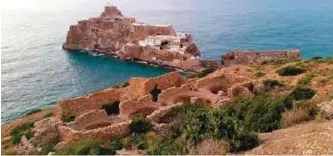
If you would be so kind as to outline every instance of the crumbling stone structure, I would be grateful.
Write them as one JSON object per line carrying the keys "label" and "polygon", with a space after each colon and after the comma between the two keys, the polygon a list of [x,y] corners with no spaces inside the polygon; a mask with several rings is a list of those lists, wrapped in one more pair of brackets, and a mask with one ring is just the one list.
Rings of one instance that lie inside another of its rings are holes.
{"label": "crumbling stone structure", "polygon": [[300,51],[298,50],[285,50],[265,51],[245,50],[234,50],[222,55],[222,60],[221,64],[227,66],[237,64],[244,64],[242,65],[251,64],[260,64],[264,62],[264,61],[279,60],[299,60],[300,58]]}

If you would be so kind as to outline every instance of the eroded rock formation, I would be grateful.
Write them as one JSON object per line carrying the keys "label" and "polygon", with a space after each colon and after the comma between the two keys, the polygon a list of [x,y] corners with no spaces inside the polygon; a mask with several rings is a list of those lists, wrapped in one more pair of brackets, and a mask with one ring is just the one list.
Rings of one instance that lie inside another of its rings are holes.
{"label": "eroded rock formation", "polygon": [[70,26],[67,36],[66,41],[63,46],[64,49],[71,50],[93,51],[109,55],[115,55],[121,59],[130,60],[138,60],[153,64],[177,68],[190,71],[199,71],[203,68],[209,66],[215,67],[218,66],[217,61],[204,61],[200,60],[200,52],[198,48],[194,43],[191,35],[186,33],[176,33],[176,32],[171,25],[151,25],[139,22],[138,22],[133,18],[123,16],[121,12],[114,6],[106,6],[104,12],[98,17],[80,21],[75,25]]}

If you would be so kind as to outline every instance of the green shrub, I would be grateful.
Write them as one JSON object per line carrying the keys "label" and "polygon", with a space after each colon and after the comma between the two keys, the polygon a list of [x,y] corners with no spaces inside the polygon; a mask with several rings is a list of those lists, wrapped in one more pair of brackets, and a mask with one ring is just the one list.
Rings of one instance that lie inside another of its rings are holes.
{"label": "green shrub", "polygon": [[255,78],[256,76],[257,78],[265,76],[265,73],[261,72],[256,72],[255,74]]}
{"label": "green shrub", "polygon": [[308,74],[301,78],[297,83],[297,85],[302,86],[304,86],[310,83],[313,78],[315,77],[315,74],[313,73],[309,73],[311,74]]}
{"label": "green shrub", "polygon": [[67,122],[71,122],[75,120],[75,116],[70,114],[63,114],[61,119],[63,120],[61,121]]}
{"label": "green shrub", "polygon": [[157,102],[158,98],[158,96],[161,92],[161,90],[157,88],[157,85],[155,85],[155,86],[150,92],[150,93],[152,96],[152,100],[155,102]]}
{"label": "green shrub", "polygon": [[116,151],[116,150],[120,150],[124,147],[122,143],[118,140],[117,140],[110,142],[110,144],[108,146],[110,149]]}
{"label": "green shrub", "polygon": [[207,68],[203,70],[198,74],[199,79],[200,78],[205,77],[207,75],[215,71],[215,69],[213,68]]}
{"label": "green shrub", "polygon": [[268,80],[264,80],[263,83],[264,86],[266,90],[276,87],[280,87],[284,85],[283,84],[276,80],[272,80],[266,79]]}
{"label": "green shrub", "polygon": [[129,82],[127,81],[123,83],[119,83],[113,86],[113,88],[123,88],[129,86]]}
{"label": "green shrub", "polygon": [[55,145],[59,142],[59,138],[55,137],[48,137],[44,139],[43,139],[41,144],[42,150],[40,153],[42,155],[46,155],[50,152],[54,150]]}
{"label": "green shrub", "polygon": [[133,133],[143,133],[148,131],[151,127],[150,123],[145,120],[141,117],[137,115],[135,115],[132,120],[132,121],[129,126],[130,131]]}
{"label": "green shrub", "polygon": [[147,151],[147,154],[150,155],[184,155],[188,154],[187,144],[185,140],[181,138],[173,139],[174,138],[171,138],[164,140],[158,143],[156,147]]}
{"label": "green shrub", "polygon": [[32,128],[34,123],[32,122],[27,122],[25,123],[24,123],[18,127],[13,129],[13,131],[11,133],[11,139],[13,144],[16,144],[20,142],[22,136],[26,136],[28,140],[29,139],[33,137],[33,132],[32,134],[31,128]]}
{"label": "green shrub", "polygon": [[287,96],[292,100],[297,100],[295,101],[306,100],[311,99],[316,93],[317,92],[310,88],[308,88],[297,87]]}
{"label": "green shrub", "polygon": [[42,111],[42,109],[34,109],[32,110],[26,114],[27,116],[33,114],[37,113]]}
{"label": "green shrub", "polygon": [[193,78],[197,77],[197,74],[191,73],[185,73],[185,77],[188,78]]}
{"label": "green shrub", "polygon": [[305,70],[301,68],[299,68],[292,66],[288,66],[283,68],[282,68],[276,71],[280,76],[293,76],[301,74],[305,72]]}
{"label": "green shrub", "polygon": [[170,110],[165,116],[160,119],[160,122],[167,123],[176,123],[172,137],[178,138],[184,135],[190,145],[194,145],[198,144],[204,140],[209,138],[213,138],[221,140],[225,140],[230,143],[234,151],[252,148],[256,146],[258,142],[257,136],[253,133],[245,131],[246,130],[240,120],[235,117],[231,110],[224,109],[224,108],[212,110],[207,109],[205,106],[198,104],[184,104],[184,105],[175,107]]}
{"label": "green shrub", "polygon": [[50,117],[55,115],[51,112],[50,112],[46,114],[45,113],[44,118],[47,118]]}
{"label": "green shrub", "polygon": [[93,140],[82,140],[75,143],[69,144],[61,148],[56,150],[55,153],[57,155],[114,155],[115,153],[115,151],[110,149],[98,142]]}
{"label": "green shrub", "polygon": [[286,103],[284,99],[285,98],[277,98],[266,95],[262,95],[260,96],[256,96],[255,98],[251,99],[239,99],[234,101],[228,109],[231,112],[240,120],[244,122],[244,126],[250,131],[264,132],[268,132],[279,128],[280,118],[281,120],[281,114],[284,110],[286,107]]}
{"label": "green shrub", "polygon": [[120,101],[116,101],[110,104],[106,104],[102,106],[102,110],[103,109],[106,111],[107,115],[115,115],[119,114],[119,105]]}

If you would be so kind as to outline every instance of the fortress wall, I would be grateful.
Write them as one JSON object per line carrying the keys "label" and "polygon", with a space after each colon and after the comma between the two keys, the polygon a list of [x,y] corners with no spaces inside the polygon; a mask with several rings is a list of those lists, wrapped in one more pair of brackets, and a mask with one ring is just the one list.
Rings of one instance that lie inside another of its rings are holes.
{"label": "fortress wall", "polygon": [[78,141],[84,139],[90,139],[102,141],[110,141],[110,139],[115,139],[123,137],[129,134],[129,130],[128,125],[129,125],[131,121],[126,121],[115,124],[106,127],[89,130],[85,130],[79,131],[81,130],[75,130],[69,127],[61,125],[57,127],[60,137],[61,140],[67,142],[73,142]]}
{"label": "fortress wall", "polygon": [[265,61],[274,60],[296,60],[300,59],[300,51],[298,50],[286,50],[266,51],[262,51],[244,50],[234,50],[236,51],[231,51],[223,55],[222,56],[222,64],[227,66],[235,64],[260,64]]}
{"label": "fortress wall", "polygon": [[57,116],[60,117],[65,114],[69,114],[72,115],[77,116],[88,111],[101,109],[101,107],[105,104],[114,103],[112,102],[119,101],[121,96],[122,95],[126,92],[127,88],[118,88],[120,89],[112,88],[111,88],[101,91],[90,94],[87,96],[80,97],[68,100],[64,100],[60,101],[56,104],[57,110],[58,108],[57,114],[58,112]]}

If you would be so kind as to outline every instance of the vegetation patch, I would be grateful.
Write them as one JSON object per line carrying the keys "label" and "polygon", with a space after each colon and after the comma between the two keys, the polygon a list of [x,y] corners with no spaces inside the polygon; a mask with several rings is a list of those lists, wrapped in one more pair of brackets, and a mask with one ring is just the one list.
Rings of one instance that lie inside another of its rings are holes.
{"label": "vegetation patch", "polygon": [[304,69],[293,66],[288,66],[286,67],[280,68],[280,69],[276,71],[280,76],[293,76],[301,74],[305,72],[305,70]]}
{"label": "vegetation patch", "polygon": [[197,74],[191,73],[185,73],[184,77],[185,76],[187,78],[193,78],[197,77]]}
{"label": "vegetation patch", "polygon": [[33,132],[32,134],[31,128],[33,128],[33,124],[35,123],[31,122],[27,122],[25,123],[24,123],[18,127],[13,129],[12,133],[11,131],[11,136],[12,138],[11,139],[13,144],[16,144],[20,142],[22,136],[26,136],[28,140],[29,139],[33,137]]}
{"label": "vegetation patch", "polygon": [[302,86],[308,85],[315,76],[316,75],[312,72],[302,77],[297,83],[297,85]]}
{"label": "vegetation patch", "polygon": [[298,101],[302,100],[307,100],[312,98],[316,93],[316,91],[310,88],[307,88],[297,87],[289,94],[288,98],[291,98],[289,99]]}
{"label": "vegetation patch", "polygon": [[265,76],[265,73],[263,72],[256,72],[255,74],[255,78],[256,76],[257,78]]}
{"label": "vegetation patch", "polygon": [[107,115],[118,115],[119,113],[119,107],[120,101],[116,101],[110,104],[106,104],[102,106],[102,110],[103,109],[106,111]]}
{"label": "vegetation patch", "polygon": [[55,115],[51,112],[50,112],[46,114],[45,113],[44,118],[46,118],[51,117]]}
{"label": "vegetation patch", "polygon": [[70,114],[63,114],[61,119],[63,120],[61,121],[67,122],[71,122],[75,120],[75,116]]}
{"label": "vegetation patch", "polygon": [[213,68],[207,68],[203,70],[198,74],[198,78],[200,78],[204,77],[209,74],[214,72],[216,70]]}
{"label": "vegetation patch", "polygon": [[145,120],[140,116],[138,115],[134,115],[132,119],[132,121],[129,126],[130,131],[133,133],[143,133],[148,131],[151,127],[150,123]]}
{"label": "vegetation patch", "polygon": [[39,153],[42,155],[46,155],[50,152],[55,150],[54,149],[55,145],[59,142],[59,138],[55,136],[47,136],[49,137],[45,137],[42,141],[41,143],[42,151]]}
{"label": "vegetation patch", "polygon": [[265,90],[269,90],[276,87],[280,87],[284,85],[283,84],[276,80],[272,80],[266,79],[268,80],[264,80],[263,83]]}
{"label": "vegetation patch", "polygon": [[42,111],[42,109],[34,109],[32,110],[26,114],[28,116]]}
{"label": "vegetation patch", "polygon": [[61,148],[56,150],[55,153],[57,155],[112,155],[116,154],[114,150],[112,150],[99,142],[92,140],[80,140],[78,142],[66,145],[65,146]]}
{"label": "vegetation patch", "polygon": [[161,92],[160,88],[159,90],[156,84],[155,86],[150,92],[150,93],[152,96],[152,100],[155,102],[157,102],[158,98],[158,96]]}
{"label": "vegetation patch", "polygon": [[112,87],[115,88],[123,88],[129,86],[129,82],[127,81],[123,83],[119,83]]}

